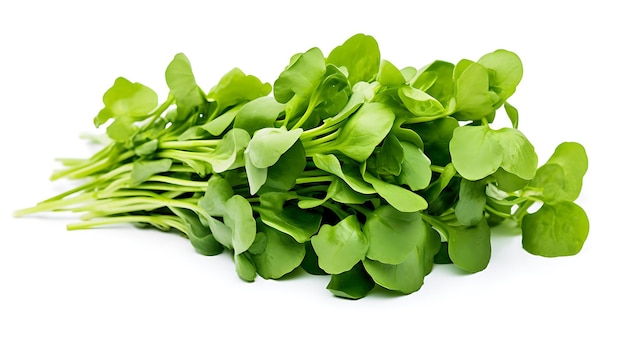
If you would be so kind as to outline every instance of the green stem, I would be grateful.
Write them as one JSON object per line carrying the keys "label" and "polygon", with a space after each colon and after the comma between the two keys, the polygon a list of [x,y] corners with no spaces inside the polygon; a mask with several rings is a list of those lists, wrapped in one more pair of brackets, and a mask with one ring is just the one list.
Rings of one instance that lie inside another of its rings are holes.
{"label": "green stem", "polygon": [[296,179],[296,184],[316,183],[319,182],[332,182],[335,178],[335,176],[329,175],[328,176],[324,176],[306,177],[301,177]]}
{"label": "green stem", "polygon": [[198,140],[176,141],[161,141],[158,146],[159,148],[164,149],[169,149],[167,148],[176,149],[201,148],[212,148],[218,145],[221,139],[211,139],[207,140]]}
{"label": "green stem", "polygon": [[294,125],[291,129],[292,130],[297,129],[295,128],[300,128],[306,121],[309,118],[313,111],[315,106],[313,106],[314,104],[309,103],[307,107],[307,109],[304,113]]}
{"label": "green stem", "polygon": [[434,165],[430,165],[430,167],[431,171],[439,173],[443,173],[445,169],[445,167]]}
{"label": "green stem", "polygon": [[349,204],[348,206],[353,209],[356,210],[366,216],[366,217],[370,217],[373,212],[373,211],[369,209],[362,205],[356,204]]}
{"label": "green stem", "polygon": [[149,181],[160,182],[175,185],[193,187],[201,188],[206,190],[207,185],[207,181],[196,181],[181,179],[173,177],[158,175],[153,175],[146,181],[151,182]]}
{"label": "green stem", "polygon": [[60,200],[42,202],[35,206],[15,211],[14,214],[15,217],[20,217],[36,213],[51,211],[66,211],[70,210],[70,206],[79,204],[83,203],[88,200],[95,198],[94,193],[87,193],[72,198],[58,199]]}
{"label": "green stem", "polygon": [[326,120],[320,126],[310,129],[304,131],[301,136],[301,140],[304,142],[310,140],[312,140],[318,136],[330,133],[337,131],[340,127],[339,123],[344,120],[342,119],[337,122],[333,123]]}
{"label": "green stem", "polygon": [[61,179],[59,178],[65,177],[69,179],[75,179],[84,178],[107,169],[111,165],[115,165],[120,163],[134,156],[134,151],[130,150],[123,153],[113,160],[108,158],[102,159],[96,162],[92,163],[85,167],[81,167],[77,169],[71,169],[64,171],[59,172],[52,175],[51,180]]}
{"label": "green stem", "polygon": [[348,213],[342,209],[337,204],[330,201],[325,201],[321,206],[326,208],[330,210],[334,213],[342,220],[349,216],[349,213]]}
{"label": "green stem", "polygon": [[[185,232],[185,226],[174,216],[167,216],[163,215],[161,216],[124,216],[112,217],[96,220],[91,220],[67,225],[67,230],[76,230],[87,229],[111,225],[127,223],[147,223],[165,231],[172,227],[182,232]],[[165,218],[170,217],[172,218]]]}
{"label": "green stem", "polygon": [[528,210],[535,202],[535,200],[527,200],[521,204],[517,209],[512,216],[512,219],[516,220],[517,222],[521,222],[522,218],[526,215]]}
{"label": "green stem", "polygon": [[319,138],[305,141],[303,141],[303,146],[307,149],[313,149],[317,146],[319,146],[325,143],[329,142],[333,140],[338,136],[339,132],[340,131],[336,130],[331,133]]}
{"label": "green stem", "polygon": [[152,127],[152,126],[165,111],[173,104],[175,99],[172,95],[169,95],[167,100],[162,104],[150,115],[154,117],[152,118],[145,124],[141,127],[141,131],[145,131]]}
{"label": "green stem", "polygon": [[510,219],[514,216],[509,213],[507,213],[499,211],[492,207],[488,205],[486,205],[485,208],[488,212],[504,218]]}
{"label": "green stem", "polygon": [[313,185],[315,186],[311,186],[301,187],[297,189],[293,189],[300,195],[309,194],[319,192],[324,192],[324,193],[328,191],[328,185]]}
{"label": "green stem", "polygon": [[417,117],[407,118],[405,122],[407,124],[412,124],[428,122],[436,120],[441,118],[448,117],[450,114],[446,112],[445,114],[442,114],[434,116]]}
{"label": "green stem", "polygon": [[42,203],[54,201],[61,199],[78,192],[83,191],[89,191],[94,189],[98,186],[103,187],[107,182],[116,177],[124,173],[132,171],[133,164],[125,164],[121,166],[116,168],[109,172],[94,179],[79,186],[42,201]]}
{"label": "green stem", "polygon": [[433,227],[439,229],[440,234],[443,235],[446,240],[448,240],[448,235],[447,233],[448,229],[448,225],[444,222],[434,216],[429,215],[424,213],[422,213],[422,217],[424,221],[425,221]]}
{"label": "green stem", "polygon": [[207,157],[204,153],[200,152],[189,151],[179,150],[167,149],[157,153],[158,157],[175,159],[176,160],[193,160],[205,162],[211,164],[211,159]]}

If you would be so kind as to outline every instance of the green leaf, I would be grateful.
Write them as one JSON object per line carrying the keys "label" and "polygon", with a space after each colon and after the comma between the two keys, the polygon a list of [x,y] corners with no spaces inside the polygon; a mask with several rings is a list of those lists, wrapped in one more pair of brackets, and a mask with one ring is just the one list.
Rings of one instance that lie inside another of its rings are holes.
{"label": "green leaf", "polygon": [[302,199],[298,202],[298,206],[304,209],[316,207],[321,205],[330,199],[340,203],[349,204],[364,204],[370,197],[355,191],[349,185],[339,178],[334,178],[328,187],[326,196],[321,199],[316,198],[306,199]]}
{"label": "green leaf", "polygon": [[360,81],[371,82],[377,75],[380,64],[380,53],[378,44],[372,36],[361,34],[356,34],[347,40],[341,45],[332,50],[328,56],[326,62],[341,67],[345,67],[348,71],[348,78],[352,86]]}
{"label": "green leaf", "polygon": [[305,99],[309,98],[323,77],[326,71],[326,64],[322,53],[319,48],[312,48],[297,57],[279,76],[274,85],[274,98],[280,103],[287,103],[295,96]]}
{"label": "green leaf", "polygon": [[316,167],[337,176],[348,184],[355,191],[362,194],[375,194],[376,190],[368,183],[364,181],[356,164],[347,163],[342,166],[338,158],[332,154],[314,154],[312,158]]}
{"label": "green leaf", "polygon": [[212,175],[207,182],[207,188],[203,197],[198,202],[198,204],[208,215],[222,217],[226,214],[226,203],[234,194],[233,190],[228,181],[219,175]]}
{"label": "green leaf", "polygon": [[453,72],[455,68],[455,65],[449,62],[437,60],[420,70],[412,84],[413,87],[424,91],[437,100],[446,107],[454,94],[454,89]]}
{"label": "green leaf", "polygon": [[449,146],[455,129],[459,127],[459,124],[457,120],[451,117],[443,117],[430,122],[418,123],[410,126],[411,129],[418,133],[423,141],[423,148],[424,152],[432,162],[432,164],[439,165],[445,165],[451,162]]}
{"label": "green leaf", "polygon": [[283,128],[264,128],[255,132],[247,147],[245,153],[249,154],[249,158],[253,165],[259,168],[266,168],[275,164],[278,160],[299,138],[303,131],[299,128],[289,131]]}
{"label": "green leaf", "polygon": [[396,136],[390,133],[385,139],[382,146],[376,154],[376,171],[378,174],[382,174],[398,176],[401,172],[404,159],[404,149]]}
{"label": "green leaf", "polygon": [[390,130],[394,122],[395,116],[391,109],[383,104],[374,102],[372,103],[364,104],[355,114],[351,116],[341,128],[337,137],[334,142],[334,147],[343,154],[359,162],[365,161],[372,153],[374,149],[386,136]]}
{"label": "green leaf", "polygon": [[234,68],[223,76],[220,80],[217,85],[212,88],[207,95],[208,98],[217,102],[218,106],[217,114],[223,112],[226,108],[259,98],[267,95],[271,92],[272,88],[270,84],[261,82],[258,78],[252,75],[247,75],[238,68]]}
{"label": "green leaf", "polygon": [[404,142],[410,143],[421,149],[425,148],[424,147],[424,143],[421,137],[417,132],[412,129],[401,127],[399,125],[400,120],[397,119],[394,124],[390,133],[394,135],[399,141]]}
{"label": "green leaf", "polygon": [[276,120],[279,116],[285,112],[285,105],[276,101],[273,96],[264,96],[251,101],[247,103],[240,109],[235,118],[233,127],[243,129],[247,131],[251,136],[256,131],[263,128],[269,128],[273,127]]}
{"label": "green leaf", "polygon": [[244,151],[250,142],[250,135],[244,130],[236,128],[231,128],[218,143],[213,153],[210,154],[211,165],[212,165],[214,172],[221,173],[227,170],[237,168],[244,165]]}
{"label": "green leaf", "polygon": [[165,76],[167,84],[170,90],[170,94],[175,97],[177,108],[177,120],[182,120],[188,117],[191,112],[199,106],[206,104],[206,99],[203,92],[197,84],[188,59],[183,53],[177,53],[166,69]]}
{"label": "green leaf", "polygon": [[537,212],[524,216],[522,220],[522,244],[525,250],[532,254],[547,257],[568,256],[577,254],[581,249],[588,235],[589,229],[589,220],[584,210],[573,202],[564,201],[553,204],[544,203]]}
{"label": "green leaf", "polygon": [[103,96],[103,101],[105,106],[94,119],[95,126],[98,127],[106,122],[111,118],[124,117],[129,117],[135,120],[140,120],[149,116],[149,113],[157,107],[158,101],[158,96],[152,89],[139,83],[132,83],[125,78],[119,76],[115,81],[112,87],[107,90]]}
{"label": "green leaf", "polygon": [[[429,203],[429,206],[433,204],[436,200],[440,198],[440,195],[443,191],[449,184],[453,178],[456,174],[456,170],[453,165],[454,164],[450,163],[445,166],[443,170],[439,176],[435,181],[431,183],[427,189],[425,196]],[[456,192],[455,195],[456,198]]]}
{"label": "green leaf", "polygon": [[510,173],[506,171],[499,167],[498,169],[493,175],[496,181],[498,188],[504,191],[509,192],[513,192],[523,188],[529,184],[529,180],[521,178],[514,174]]}
{"label": "green leaf", "polygon": [[529,180],[533,178],[537,169],[538,159],[533,146],[524,135],[519,130],[512,128],[502,128],[495,131],[494,135],[497,139],[502,149],[503,155],[501,166],[504,170],[518,176],[520,178]]}
{"label": "green leaf", "polygon": [[[489,92],[489,75],[486,69],[482,65],[475,63],[470,63],[466,67],[464,63],[459,76],[455,85],[455,99],[456,107],[453,116],[459,120],[480,120],[488,116],[494,111],[492,98]],[[455,67],[455,75],[458,75],[457,70]]]}
{"label": "green leaf", "polygon": [[419,195],[409,190],[394,184],[386,182],[372,175],[366,171],[364,162],[361,168],[361,175],[366,182],[370,183],[377,193],[391,205],[398,210],[404,212],[412,212],[424,210],[429,206],[426,200]]}
{"label": "green leaf", "polygon": [[260,207],[256,210],[260,214],[262,222],[274,228],[291,236],[298,242],[302,243],[309,240],[311,236],[318,232],[322,218],[321,214],[316,211],[300,209],[296,203],[289,202],[296,199],[297,195],[291,193],[277,192],[270,192],[260,195]]}
{"label": "green leaf", "polygon": [[366,237],[361,230],[359,221],[354,214],[345,218],[333,226],[326,224],[322,225],[317,235],[311,237],[311,242],[319,259],[319,266],[328,273],[333,274],[337,274],[348,271],[358,262],[365,258],[365,254],[368,249],[368,242]]}
{"label": "green leaf", "polygon": [[267,181],[268,173],[268,168],[264,167],[258,167],[254,165],[250,157],[250,154],[244,152],[244,160],[245,172],[247,180],[249,185],[250,193],[252,195],[256,194],[265,183]]}
{"label": "green leaf", "polygon": [[513,128],[518,128],[519,120],[519,113],[517,109],[513,106],[507,102],[504,102],[504,105],[505,111],[510,120],[512,124]]}
{"label": "green leaf", "polygon": [[400,70],[401,73],[404,78],[406,83],[409,83],[413,81],[416,76],[417,78],[418,71],[415,67],[408,66],[401,69]]}
{"label": "green leaf", "polygon": [[[210,138],[211,133],[210,135],[204,128],[203,130],[203,126],[198,125],[194,125],[185,130],[182,134],[179,135],[177,139],[178,141],[195,140],[206,139]],[[158,144],[158,140],[154,139],[156,140]]]}
{"label": "green leaf", "polygon": [[[346,76],[340,69],[333,65],[327,65],[325,74],[322,80],[313,93],[311,97],[307,108],[307,112],[314,110],[324,118],[335,115],[341,111],[349,101],[351,90],[350,84]],[[317,126],[317,123],[312,123],[311,126]],[[304,125],[302,120],[299,125]]]}
{"label": "green leaf", "polygon": [[153,139],[138,146],[135,146],[134,151],[137,156],[147,156],[151,155],[157,150],[159,141],[157,139]]}
{"label": "green leaf", "polygon": [[506,171],[524,179],[532,179],[535,174],[538,160],[533,146],[519,130],[512,128],[503,128],[495,131],[486,126],[464,126],[455,129],[450,144],[450,152],[454,166],[463,177],[469,180],[479,180],[495,172],[500,166]]}
{"label": "green leaf", "polygon": [[344,107],[334,116],[324,120],[324,123],[336,124],[346,119],[359,109],[364,103],[371,101],[375,97],[380,85],[374,83],[359,82],[352,87],[352,94]]}
{"label": "green leaf", "polygon": [[305,150],[301,142],[298,140],[284,153],[283,153],[275,164],[267,168],[267,178],[262,187],[261,192],[272,191],[288,191],[292,189],[296,183],[296,180],[300,177],[306,166],[306,159]]}
{"label": "green leaf", "polygon": [[249,256],[245,253],[239,254],[234,255],[234,260],[236,271],[238,275],[242,280],[250,282],[254,281],[256,277],[256,269],[254,264]]}
{"label": "green leaf", "polygon": [[259,275],[266,279],[277,279],[294,270],[301,264],[305,254],[305,248],[304,244],[296,242],[293,238],[259,221],[258,225],[260,233],[266,236],[266,242],[265,249],[261,254],[255,255],[251,255]]}
{"label": "green leaf", "polygon": [[462,177],[469,180],[479,180],[495,172],[502,165],[503,155],[502,148],[497,138],[493,134],[494,132],[487,126],[464,126],[455,129],[450,144],[450,155],[455,168]]}
{"label": "green leaf", "polygon": [[[265,250],[267,245],[267,235],[263,232],[258,232],[252,245],[248,248],[247,252],[254,255],[258,255],[262,254]],[[264,224],[257,219],[257,227],[258,229],[259,225],[264,227]]]}
{"label": "green leaf", "polygon": [[107,127],[106,132],[107,136],[111,139],[119,142],[126,143],[130,141],[138,130],[137,126],[133,124],[133,120],[127,117],[118,117]]}
{"label": "green leaf", "polygon": [[413,191],[424,189],[430,184],[432,173],[430,168],[431,162],[424,152],[415,145],[407,142],[400,142],[403,152],[404,158],[401,165],[401,172],[398,179],[399,183],[407,185]]}
{"label": "green leaf", "polygon": [[132,168],[131,175],[131,179],[130,186],[133,187],[138,185],[144,182],[154,175],[159,173],[166,172],[169,170],[172,164],[172,159],[159,159],[161,160],[147,161],[135,161]]}
{"label": "green leaf", "polygon": [[367,259],[363,263],[367,272],[377,284],[387,289],[401,292],[405,294],[409,294],[420,289],[423,284],[426,273],[425,268],[421,263],[420,255],[416,247],[414,246],[404,261],[397,265],[387,264]]}
{"label": "green leaf", "polygon": [[224,248],[214,237],[211,233],[209,229],[204,226],[197,215],[192,211],[171,206],[168,208],[181,219],[187,229],[185,233],[193,246],[197,252],[203,255],[211,256],[216,255],[222,252]]}
{"label": "green leaf", "polygon": [[222,134],[231,124],[235,118],[238,113],[244,105],[240,104],[235,106],[222,114],[216,118],[201,126],[201,128],[209,133],[214,136],[218,136]]}
{"label": "green leaf", "polygon": [[358,263],[348,271],[338,274],[333,274],[326,288],[336,296],[351,299],[359,299],[366,296],[375,286],[375,283],[366,271],[362,263]]}
{"label": "green leaf", "polygon": [[[520,59],[515,53],[505,50],[499,49],[480,58],[477,63],[486,68],[489,74],[489,89],[497,94],[501,101],[493,107],[495,108],[500,107],[515,91],[517,86],[522,79],[523,71],[522,63]],[[515,122],[513,127],[517,127]]]}
{"label": "green leaf", "polygon": [[475,226],[465,227],[451,227],[447,230],[448,240],[448,247],[449,255],[453,263],[460,268],[466,271],[473,273],[481,271],[486,268],[490,260],[491,255],[490,228],[484,216]]}
{"label": "green leaf", "polygon": [[398,89],[398,94],[405,106],[410,112],[419,117],[438,116],[445,112],[445,108],[439,101],[422,90],[409,86],[404,86]]}
{"label": "green leaf", "polygon": [[588,160],[586,152],[583,146],[574,142],[565,142],[560,144],[545,165],[539,168],[535,176],[530,183],[530,186],[543,189],[543,201],[550,203],[554,203],[560,201],[573,201],[577,199],[582,189],[583,178],[588,168]]}
{"label": "green leaf", "polygon": [[215,240],[225,247],[229,249],[233,249],[233,233],[231,229],[225,224],[221,221],[211,216],[205,217],[204,216],[200,218],[208,225]]}
{"label": "green leaf", "polygon": [[419,239],[416,247],[423,266],[425,274],[429,274],[432,270],[435,262],[435,257],[439,252],[441,248],[442,243],[441,239],[441,235],[436,231],[429,225],[425,224],[425,230]]}
{"label": "green leaf", "polygon": [[398,264],[404,261],[412,250],[415,248],[421,236],[423,236],[426,228],[419,212],[401,212],[390,206],[384,205],[377,208],[366,220],[363,230],[369,242],[369,248],[367,252],[367,258],[389,264]]}
{"label": "green leaf", "polygon": [[225,204],[224,222],[232,231],[232,242],[235,255],[237,255],[247,250],[253,244],[256,234],[256,223],[252,213],[252,208],[248,201],[240,195],[233,195]]}
{"label": "green leaf", "polygon": [[476,225],[484,216],[484,210],[487,198],[485,193],[486,189],[486,182],[482,181],[470,181],[466,179],[462,179],[460,184],[459,199],[455,207],[455,214],[457,219],[462,226],[469,226]]}
{"label": "green leaf", "polygon": [[381,63],[376,80],[381,84],[388,87],[393,87],[405,84],[406,81],[405,78],[400,70],[390,62],[386,60],[382,60]]}

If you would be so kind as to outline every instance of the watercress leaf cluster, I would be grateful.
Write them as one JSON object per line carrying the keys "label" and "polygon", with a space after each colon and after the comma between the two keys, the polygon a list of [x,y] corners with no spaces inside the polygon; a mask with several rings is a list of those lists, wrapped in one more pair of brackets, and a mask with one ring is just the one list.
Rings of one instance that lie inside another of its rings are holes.
{"label": "watercress leaf cluster", "polygon": [[[334,295],[349,299],[361,299],[377,287],[406,294],[419,290],[436,264],[452,264],[461,271],[475,273],[487,269],[492,255],[491,228],[506,223],[500,230],[520,228],[523,248],[530,253],[548,257],[574,255],[581,250],[589,232],[589,220],[577,201],[589,163],[583,146],[575,142],[562,142],[545,164],[538,167],[538,156],[530,140],[518,128],[521,111],[509,103],[523,76],[522,60],[512,51],[498,49],[475,60],[465,58],[455,63],[439,60],[414,67],[398,67],[381,55],[379,44],[372,36],[356,34],[326,54],[317,46],[293,55],[272,84],[234,67],[207,91],[193,73],[191,61],[182,53],[176,54],[164,72],[169,92],[163,101],[148,87],[119,76],[103,95],[103,106],[93,120],[96,127],[106,127],[107,143],[88,159],[62,159],[63,168],[53,173],[52,180],[63,178],[82,180],[81,184],[15,214],[19,216],[45,211],[68,211],[81,213],[80,221],[67,225],[71,231],[123,223],[181,234],[202,255],[215,255],[225,252],[232,255],[235,273],[244,281],[281,278],[297,270],[328,277],[327,289]],[[492,122],[504,114],[512,127],[493,128]]]}

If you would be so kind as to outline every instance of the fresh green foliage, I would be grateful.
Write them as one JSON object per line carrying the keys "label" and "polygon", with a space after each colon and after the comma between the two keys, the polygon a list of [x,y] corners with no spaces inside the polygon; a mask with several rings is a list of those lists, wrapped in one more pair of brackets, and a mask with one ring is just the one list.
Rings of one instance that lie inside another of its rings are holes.
{"label": "fresh green foliage", "polygon": [[360,223],[355,215],[351,215],[342,220],[338,224],[333,226],[325,224],[319,229],[319,233],[315,236],[311,238],[311,242],[318,256],[320,267],[329,274],[338,274],[350,270],[355,264],[364,259],[368,248],[368,241],[365,235],[361,230]]}
{"label": "fresh green foliage", "polygon": [[[381,56],[378,43],[373,37],[359,33],[325,55],[319,47],[294,55],[272,85],[234,67],[207,91],[199,87],[188,58],[179,52],[166,68],[167,99],[160,103],[154,90],[120,76],[103,96],[103,106],[94,119],[95,127],[105,127],[109,143],[86,160],[64,159],[64,168],[53,173],[52,180],[63,178],[82,180],[82,184],[15,214],[19,216],[45,211],[69,211],[81,213],[80,222],[68,225],[68,229],[84,229],[123,223],[180,233],[201,255],[231,254],[236,274],[244,281],[279,278],[300,269],[312,274],[329,276],[328,291],[341,298],[360,299],[377,287],[407,294],[418,291],[436,264],[452,264],[460,270],[474,274],[487,268],[491,258],[491,228],[506,222],[502,229],[521,228],[522,247],[532,254],[549,257],[573,255],[581,250],[589,232],[589,221],[583,209],[574,202],[581,193],[588,162],[584,146],[574,142],[563,142],[541,168],[533,145],[518,128],[520,112],[508,102],[522,79],[523,70],[520,58],[512,52],[498,49],[475,60],[463,59],[455,64],[438,59],[424,66],[399,68]],[[493,120],[505,113],[512,127],[493,129]]]}

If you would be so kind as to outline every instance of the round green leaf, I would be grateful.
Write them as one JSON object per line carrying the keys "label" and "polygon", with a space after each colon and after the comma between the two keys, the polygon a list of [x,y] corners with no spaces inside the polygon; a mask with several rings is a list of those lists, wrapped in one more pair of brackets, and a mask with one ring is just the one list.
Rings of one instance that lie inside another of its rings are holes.
{"label": "round green leaf", "polygon": [[494,91],[500,98],[500,103],[495,107],[498,107],[515,92],[517,86],[522,79],[523,71],[522,63],[519,57],[515,53],[500,49],[485,55],[478,60],[478,63],[485,67],[489,73],[489,82],[490,90]]}
{"label": "round green leaf", "polygon": [[384,205],[377,208],[370,217],[366,220],[363,230],[369,241],[369,249],[366,256],[370,259],[389,264],[398,264],[404,261],[417,244],[421,236],[423,236],[426,228],[419,212],[401,212],[388,205]]}
{"label": "round green leaf", "polygon": [[502,128],[493,132],[503,150],[501,167],[506,171],[518,176],[523,179],[529,180],[533,178],[537,169],[538,159],[533,146],[523,134],[519,130],[512,128]]}
{"label": "round green leaf", "polygon": [[329,283],[326,288],[336,296],[351,299],[359,299],[366,296],[375,286],[375,283],[365,270],[362,264],[356,264],[351,270],[338,274],[332,275]]}
{"label": "round green leaf", "polygon": [[305,249],[304,245],[297,242],[291,237],[272,228],[259,223],[259,230],[265,233],[266,239],[265,248],[263,252],[257,255],[251,255],[253,261],[259,275],[266,279],[277,279],[292,271],[300,265],[305,255]]}
{"label": "round green leaf", "polygon": [[235,254],[239,254],[247,250],[253,244],[256,234],[256,223],[252,213],[252,209],[250,203],[245,198],[240,195],[233,195],[225,204],[226,211],[224,215],[224,222],[232,231],[232,243]]}
{"label": "round green leaf", "polygon": [[459,174],[464,178],[470,180],[479,180],[495,172],[500,166],[503,161],[503,157],[502,148],[497,137],[494,136],[494,131],[486,126],[464,126],[455,129],[450,144],[450,153],[453,164]]}
{"label": "round green leaf", "polygon": [[397,265],[387,264],[372,260],[366,259],[363,263],[367,272],[378,285],[388,289],[401,292],[405,294],[409,294],[418,290],[423,285],[425,274],[425,270],[423,264],[421,264],[419,254],[417,249],[414,246],[404,261]]}
{"label": "round green leaf", "polygon": [[238,275],[242,280],[250,282],[254,281],[256,274],[256,269],[253,262],[251,260],[245,253],[241,253],[243,254],[238,254],[234,256],[235,268]]}
{"label": "round green leaf", "polygon": [[356,216],[352,215],[347,217],[334,226],[326,224],[320,228],[318,235],[312,237],[311,242],[319,260],[318,262],[320,267],[329,274],[338,274],[350,270],[355,264],[363,259],[368,248],[367,238],[360,229],[360,224]]}
{"label": "round green leaf", "polygon": [[381,103],[374,103],[365,104],[353,115],[347,120],[340,130],[335,142],[335,148],[347,156],[359,162],[365,161],[372,153],[377,145],[386,137],[392,126],[395,119],[395,116],[391,108]]}
{"label": "round green leaf", "polygon": [[275,164],[278,160],[299,138],[303,131],[299,128],[290,131],[280,128],[264,128],[255,132],[245,151],[253,165],[259,168],[266,168]]}
{"label": "round green leaf", "polygon": [[347,67],[349,80],[352,86],[360,81],[368,82],[374,79],[378,72],[380,64],[380,53],[378,44],[372,36],[361,34],[356,34],[347,40],[341,45],[332,50],[328,56],[327,63],[336,65],[338,67]]}
{"label": "round green leaf", "polygon": [[490,233],[490,229],[484,217],[476,226],[466,227],[449,227],[448,236],[448,249],[451,260],[457,266],[462,269],[472,273],[478,272],[486,268],[490,260],[491,252]]}
{"label": "round green leaf", "polygon": [[583,177],[587,170],[588,166],[588,159],[584,147],[577,143],[571,142],[567,142],[559,145],[547,163],[538,169],[536,174],[531,182],[531,186],[543,189],[543,201],[549,203],[553,203],[561,201],[574,201],[579,195],[582,188]]}
{"label": "round green leaf", "polygon": [[532,254],[548,257],[567,256],[577,254],[581,249],[588,235],[589,229],[589,223],[588,218],[584,210],[573,202],[561,202],[554,204],[544,204],[537,212],[524,216],[522,220],[522,244],[525,250]]}

